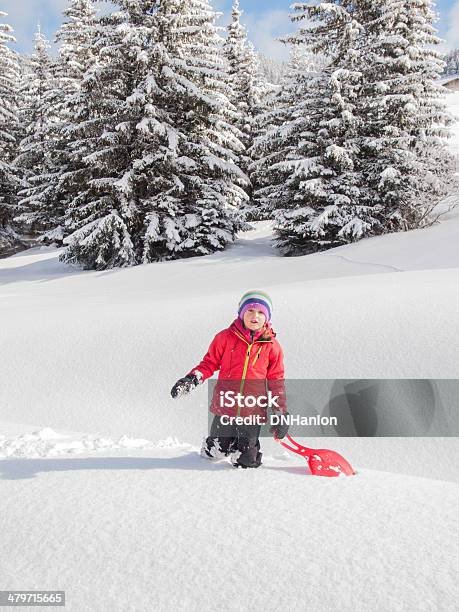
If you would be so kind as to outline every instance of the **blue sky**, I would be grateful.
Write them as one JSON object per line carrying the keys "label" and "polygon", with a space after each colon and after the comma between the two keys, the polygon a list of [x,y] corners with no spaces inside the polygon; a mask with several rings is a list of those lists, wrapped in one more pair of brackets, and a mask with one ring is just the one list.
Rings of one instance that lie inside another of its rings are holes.
{"label": "blue sky", "polygon": [[[283,60],[286,56],[286,50],[284,45],[275,39],[292,31],[292,26],[288,17],[291,0],[240,0],[241,7],[245,14],[243,19],[249,30],[249,35],[257,49],[272,57]],[[60,22],[62,11],[68,4],[68,0],[0,0],[0,9],[7,13],[9,17],[1,19],[9,24],[14,28],[17,41],[16,48],[20,51],[30,52],[34,33],[39,22],[44,33],[51,41]],[[441,38],[445,39],[443,50],[459,47],[459,0],[437,0],[436,7],[440,20],[437,24]],[[232,0],[211,0],[216,8],[225,13],[221,21],[222,25],[228,21]],[[103,0],[98,3],[106,11],[109,3]]]}

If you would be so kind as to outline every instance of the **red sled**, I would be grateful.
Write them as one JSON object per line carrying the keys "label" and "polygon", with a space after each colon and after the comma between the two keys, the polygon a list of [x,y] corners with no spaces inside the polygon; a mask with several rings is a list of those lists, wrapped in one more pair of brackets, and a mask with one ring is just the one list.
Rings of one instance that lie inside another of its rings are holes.
{"label": "red sled", "polygon": [[349,476],[356,473],[347,460],[341,455],[333,450],[323,449],[312,449],[301,445],[294,440],[291,436],[287,435],[286,438],[290,443],[290,445],[274,436],[274,439],[287,449],[305,458],[308,464],[309,469],[312,475],[317,476],[336,477],[342,474]]}

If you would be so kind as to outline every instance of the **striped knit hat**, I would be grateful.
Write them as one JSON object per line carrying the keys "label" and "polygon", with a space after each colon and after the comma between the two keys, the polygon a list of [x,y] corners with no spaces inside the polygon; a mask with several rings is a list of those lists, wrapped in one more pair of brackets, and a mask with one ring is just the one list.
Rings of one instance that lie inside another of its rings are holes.
{"label": "striped knit hat", "polygon": [[255,308],[262,311],[265,315],[267,323],[270,321],[272,314],[272,301],[267,293],[257,290],[253,290],[244,294],[239,302],[238,313],[239,318],[243,320],[245,312],[251,308]]}

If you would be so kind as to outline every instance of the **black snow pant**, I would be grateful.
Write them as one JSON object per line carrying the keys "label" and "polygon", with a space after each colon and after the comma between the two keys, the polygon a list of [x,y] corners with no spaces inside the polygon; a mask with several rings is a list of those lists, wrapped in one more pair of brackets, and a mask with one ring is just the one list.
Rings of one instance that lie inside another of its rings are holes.
{"label": "black snow pant", "polygon": [[214,451],[216,450],[218,454],[222,453],[226,456],[231,454],[233,465],[245,468],[258,468],[261,464],[262,455],[260,448],[259,436],[261,427],[260,425],[237,425],[233,423],[227,424],[222,424],[220,415],[215,415],[211,427],[209,437],[206,438],[203,450],[210,457],[215,457]]}

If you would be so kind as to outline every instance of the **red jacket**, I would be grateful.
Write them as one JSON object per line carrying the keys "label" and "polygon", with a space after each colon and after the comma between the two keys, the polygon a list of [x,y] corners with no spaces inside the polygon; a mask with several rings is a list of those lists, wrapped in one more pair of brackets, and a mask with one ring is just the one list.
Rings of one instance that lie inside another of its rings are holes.
{"label": "red jacket", "polygon": [[[242,407],[238,413],[238,408],[220,407],[219,394],[221,390],[232,390],[254,395],[266,395],[267,390],[278,396],[279,411],[285,412],[284,366],[282,349],[271,326],[267,324],[260,330],[254,333],[244,327],[242,321],[238,318],[226,329],[218,333],[214,338],[206,354],[202,360],[190,373],[200,373],[203,381],[211,377],[219,369],[219,382],[215,388],[210,409],[214,414],[226,414],[230,416],[256,414],[264,416],[267,410],[257,406],[250,408]],[[222,381],[231,381],[224,384]]]}

